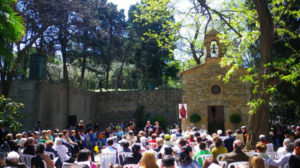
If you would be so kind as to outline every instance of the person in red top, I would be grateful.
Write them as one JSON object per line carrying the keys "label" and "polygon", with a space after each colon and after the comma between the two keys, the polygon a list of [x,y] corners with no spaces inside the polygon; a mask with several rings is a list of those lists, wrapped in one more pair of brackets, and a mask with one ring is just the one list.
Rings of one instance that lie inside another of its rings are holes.
{"label": "person in red top", "polygon": [[190,144],[196,142],[194,138],[194,134],[192,133],[190,133],[189,136],[189,138],[187,142],[188,142],[188,144],[192,145]]}
{"label": "person in red top", "polygon": [[[155,149],[157,145],[156,144],[156,137],[157,137],[155,133],[154,132],[151,136],[151,140],[149,141],[148,142],[150,147],[154,149],[154,147]],[[152,144],[154,145],[151,145]]]}

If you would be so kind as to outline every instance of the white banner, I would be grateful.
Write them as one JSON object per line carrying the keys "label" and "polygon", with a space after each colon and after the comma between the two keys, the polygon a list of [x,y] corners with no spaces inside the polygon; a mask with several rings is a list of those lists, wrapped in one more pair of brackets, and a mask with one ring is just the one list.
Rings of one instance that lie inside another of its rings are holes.
{"label": "white banner", "polygon": [[179,119],[186,119],[188,115],[188,113],[187,104],[178,104],[179,114]]}

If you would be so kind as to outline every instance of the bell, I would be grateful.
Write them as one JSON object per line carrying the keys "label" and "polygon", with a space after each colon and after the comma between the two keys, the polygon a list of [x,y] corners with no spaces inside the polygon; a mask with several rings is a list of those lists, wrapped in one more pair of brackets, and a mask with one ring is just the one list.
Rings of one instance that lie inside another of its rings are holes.
{"label": "bell", "polygon": [[212,54],[216,54],[216,44],[212,44]]}

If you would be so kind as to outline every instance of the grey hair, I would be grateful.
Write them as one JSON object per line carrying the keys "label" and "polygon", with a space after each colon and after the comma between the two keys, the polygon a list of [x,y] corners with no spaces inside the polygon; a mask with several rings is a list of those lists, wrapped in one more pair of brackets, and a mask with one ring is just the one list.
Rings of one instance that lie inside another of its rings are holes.
{"label": "grey hair", "polygon": [[289,143],[290,141],[291,143],[291,139],[289,138],[285,138],[283,142],[285,144]]}
{"label": "grey hair", "polygon": [[55,141],[55,145],[62,145],[62,139],[58,138],[60,139],[56,139]]}
{"label": "grey hair", "polygon": [[[242,144],[241,140],[235,140],[233,144],[234,148],[235,146],[235,151],[241,151],[243,147]],[[239,144],[240,144],[240,145],[239,146]]]}

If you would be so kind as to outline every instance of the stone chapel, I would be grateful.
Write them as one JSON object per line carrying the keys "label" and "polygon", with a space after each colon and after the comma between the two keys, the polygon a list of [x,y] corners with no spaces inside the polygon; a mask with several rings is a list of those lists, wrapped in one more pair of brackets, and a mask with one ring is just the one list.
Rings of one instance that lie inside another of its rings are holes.
{"label": "stone chapel", "polygon": [[[206,127],[209,133],[215,132],[219,129],[225,130],[230,129],[234,130],[238,128],[242,125],[247,125],[249,107],[246,105],[250,98],[250,84],[242,82],[240,78],[242,74],[246,73],[246,69],[240,68],[237,73],[234,74],[227,83],[218,78],[225,75],[229,67],[221,67],[220,62],[223,56],[221,40],[217,36],[218,32],[216,30],[212,30],[206,34],[205,40],[206,54],[205,63],[196,66],[181,73],[183,89],[182,102],[187,104],[188,118],[181,121],[182,129],[186,130],[187,127],[193,127],[195,126],[199,128],[204,124]],[[238,124],[231,123],[229,117],[233,113],[241,115],[241,122]],[[198,113],[201,117],[201,121],[195,124],[190,122],[190,116],[195,113]]]}

